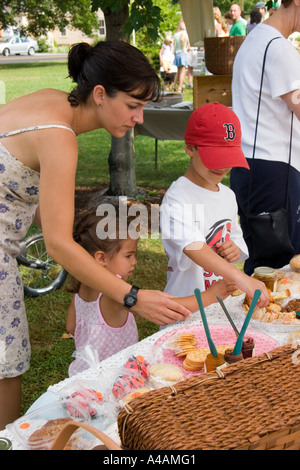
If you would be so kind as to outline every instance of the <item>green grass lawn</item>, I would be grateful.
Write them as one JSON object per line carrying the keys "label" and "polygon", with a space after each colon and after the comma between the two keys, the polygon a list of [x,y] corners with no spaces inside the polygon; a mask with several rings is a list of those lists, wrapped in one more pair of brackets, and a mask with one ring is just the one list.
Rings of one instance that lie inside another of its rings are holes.
{"label": "green grass lawn", "polygon": [[[51,385],[67,377],[68,366],[73,359],[74,343],[72,339],[62,339],[62,335],[65,331],[65,321],[67,309],[72,296],[64,288],[50,295],[34,298],[26,298],[26,305],[29,323],[32,351],[31,369],[23,376],[23,402],[22,407],[23,413]],[[152,188],[168,188],[173,181],[183,174],[188,164],[188,158],[184,151],[184,143],[180,141],[158,141],[158,169],[154,168],[154,139],[138,135],[135,140],[135,161],[137,185]],[[72,90],[72,84],[69,78],[66,63],[58,62],[2,65],[0,60],[0,79],[5,83],[6,102],[23,95],[44,88],[57,88],[67,91]],[[109,176],[108,159],[111,137],[105,130],[98,130],[87,134],[79,136],[79,159],[76,184],[80,186],[91,186],[109,184]],[[167,261],[160,240],[153,239],[139,241],[138,265],[131,280],[143,288],[163,290],[166,282],[166,271]],[[138,327],[141,339],[158,330],[158,327],[143,319],[137,319]],[[187,90],[183,97],[183,101],[192,101],[192,90]]]}

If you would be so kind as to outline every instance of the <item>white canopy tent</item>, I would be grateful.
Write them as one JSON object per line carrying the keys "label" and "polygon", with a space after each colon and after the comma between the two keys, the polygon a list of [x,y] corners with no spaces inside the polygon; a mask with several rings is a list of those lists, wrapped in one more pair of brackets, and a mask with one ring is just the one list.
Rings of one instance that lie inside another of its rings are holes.
{"label": "white canopy tent", "polygon": [[213,8],[213,0],[180,0],[181,11],[188,33],[191,46],[196,46],[200,47],[203,46],[205,37],[215,37],[215,30]]}

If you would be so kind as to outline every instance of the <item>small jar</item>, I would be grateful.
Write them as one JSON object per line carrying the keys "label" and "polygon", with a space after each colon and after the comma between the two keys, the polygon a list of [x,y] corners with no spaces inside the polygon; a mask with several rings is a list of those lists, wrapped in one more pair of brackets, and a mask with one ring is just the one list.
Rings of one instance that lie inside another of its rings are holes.
{"label": "small jar", "polygon": [[224,354],[224,359],[227,364],[230,364],[238,362],[244,359],[243,358],[242,352],[238,355],[233,355],[233,349],[227,349]]}
{"label": "small jar", "polygon": [[0,438],[0,450],[12,450],[12,444],[10,440],[6,438]]}
{"label": "small jar", "polygon": [[205,361],[204,366],[204,371],[207,372],[215,371],[216,369],[226,365],[224,357],[224,355],[219,353],[217,358],[211,354],[208,354]]}
{"label": "small jar", "polygon": [[251,357],[255,356],[254,355],[255,346],[254,339],[250,337],[246,337],[243,342],[242,347],[241,353],[242,353],[244,359]]}
{"label": "small jar", "polygon": [[258,267],[254,269],[254,272],[253,277],[258,280],[262,281],[271,292],[273,292],[274,291],[275,283],[277,279],[276,274],[274,269],[269,267]]}

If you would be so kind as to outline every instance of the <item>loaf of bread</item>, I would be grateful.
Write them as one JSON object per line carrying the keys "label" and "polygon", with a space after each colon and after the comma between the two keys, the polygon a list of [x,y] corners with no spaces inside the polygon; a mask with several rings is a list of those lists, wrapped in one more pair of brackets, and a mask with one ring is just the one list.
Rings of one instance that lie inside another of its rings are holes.
{"label": "loaf of bread", "polygon": [[28,440],[29,446],[38,450],[45,450],[49,449],[49,446],[59,433],[63,427],[67,422],[71,421],[71,418],[65,417],[67,418],[59,418],[47,421],[42,427],[31,434]]}
{"label": "loaf of bread", "polygon": [[293,271],[300,272],[300,254],[295,256],[290,260],[290,266]]}

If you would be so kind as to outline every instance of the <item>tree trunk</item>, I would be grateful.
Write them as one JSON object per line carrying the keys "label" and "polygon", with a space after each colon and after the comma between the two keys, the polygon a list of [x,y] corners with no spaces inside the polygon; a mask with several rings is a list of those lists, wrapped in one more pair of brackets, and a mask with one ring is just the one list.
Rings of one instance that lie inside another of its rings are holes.
{"label": "tree trunk", "polygon": [[122,8],[117,11],[113,11],[109,8],[104,9],[103,13],[104,13],[106,28],[106,40],[123,40],[129,43],[129,36],[124,34],[124,28],[129,20],[129,3],[126,3]]}
{"label": "tree trunk", "polygon": [[131,130],[127,131],[123,138],[118,138],[112,137],[112,144],[109,156],[110,186],[107,194],[110,195],[119,196],[124,195],[130,197],[134,197],[137,193],[134,156],[134,132],[132,128]]}
{"label": "tree trunk", "polygon": [[[134,131],[130,129],[123,138],[118,138],[112,137],[111,142],[111,150],[109,156],[109,161],[110,183],[108,194],[111,195],[118,196],[122,195],[132,197],[137,194],[135,171],[134,150]],[[109,8],[105,9],[104,13],[106,25],[106,40],[123,40],[129,42],[129,37],[124,34],[124,28],[129,19],[129,5],[127,2],[121,9],[116,12],[112,12]]]}

